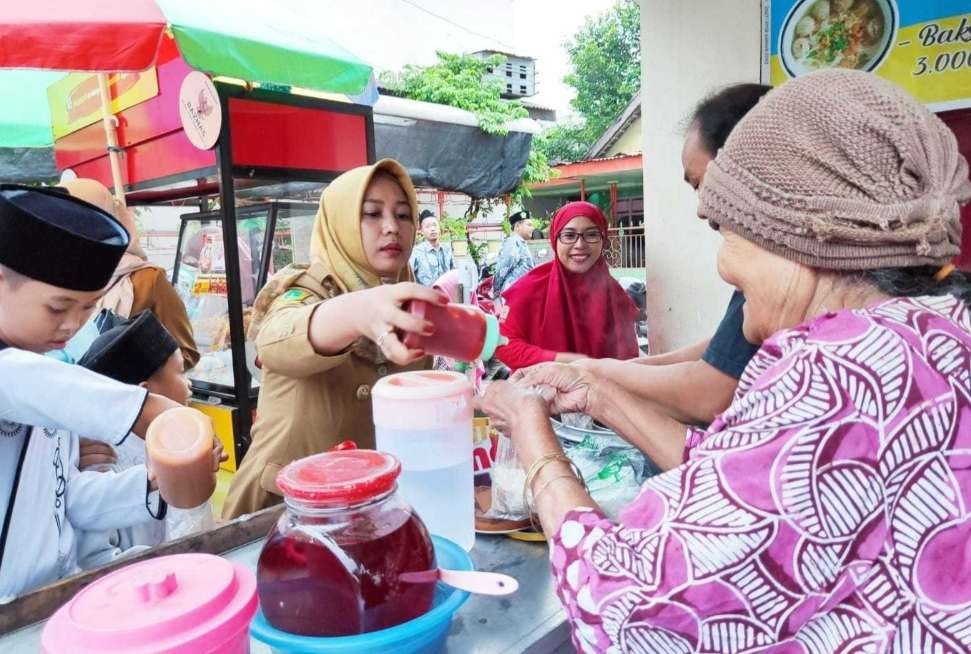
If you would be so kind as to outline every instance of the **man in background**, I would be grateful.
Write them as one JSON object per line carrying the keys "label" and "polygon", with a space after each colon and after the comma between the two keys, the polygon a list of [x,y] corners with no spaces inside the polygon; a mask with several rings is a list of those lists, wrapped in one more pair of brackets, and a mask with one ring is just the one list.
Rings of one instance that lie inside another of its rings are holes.
{"label": "man in background", "polygon": [[411,266],[418,283],[430,287],[443,275],[455,267],[452,251],[450,247],[440,242],[440,225],[438,219],[434,213],[428,210],[423,210],[419,217],[419,225],[423,240],[414,247],[410,261]]}
{"label": "man in background", "polygon": [[493,286],[496,296],[500,295],[536,265],[527,244],[527,240],[532,236],[533,224],[528,211],[523,210],[515,213],[508,218],[512,231],[503,243],[499,256],[493,281]]}

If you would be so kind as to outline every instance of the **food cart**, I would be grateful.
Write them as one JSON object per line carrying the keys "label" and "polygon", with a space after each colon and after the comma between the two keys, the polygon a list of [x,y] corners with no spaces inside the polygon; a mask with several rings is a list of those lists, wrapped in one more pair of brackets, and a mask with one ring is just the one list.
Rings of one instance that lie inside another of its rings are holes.
{"label": "food cart", "polygon": [[[117,113],[118,149],[122,155],[122,172],[128,203],[138,206],[190,201],[200,209],[182,216],[173,280],[188,308],[203,359],[189,375],[193,385],[194,405],[211,416],[230,459],[225,466],[231,472],[246,451],[258,393],[258,382],[247,365],[246,322],[254,297],[269,275],[295,259],[306,261],[316,203],[281,200],[295,186],[306,198],[346,170],[375,161],[372,107],[321,93],[296,94],[287,87],[258,87],[235,80],[214,77],[212,98],[204,95],[208,77],[192,70],[180,54],[175,39],[165,35],[155,67],[114,88],[115,95],[143,89],[135,102]],[[57,137],[53,145],[57,168],[112,185],[112,170],[101,124],[93,123]],[[74,85],[59,90],[70,109],[83,94],[84,76],[75,76]],[[205,78],[198,90],[190,85],[193,75]],[[212,146],[198,143],[208,127]]]}
{"label": "food cart", "polygon": [[[255,353],[252,343],[245,339],[242,346],[248,374],[243,385],[236,385],[232,331],[234,309],[238,309],[244,332],[248,329],[250,312],[257,293],[271,275],[292,263],[309,261],[309,246],[317,204],[309,202],[274,200],[235,207],[238,267],[227,266],[224,220],[230,220],[222,210],[187,213],[181,216],[178,243],[171,281],[185,305],[201,355],[200,361],[188,374],[193,390],[193,405],[211,416],[226,445],[228,434],[246,435],[249,425],[241,422],[241,397],[246,396],[250,409],[255,408],[258,396],[260,371],[254,365]],[[233,470],[245,451],[246,437],[235,438],[228,465]],[[232,305],[229,301],[230,286],[238,287],[240,304]]]}

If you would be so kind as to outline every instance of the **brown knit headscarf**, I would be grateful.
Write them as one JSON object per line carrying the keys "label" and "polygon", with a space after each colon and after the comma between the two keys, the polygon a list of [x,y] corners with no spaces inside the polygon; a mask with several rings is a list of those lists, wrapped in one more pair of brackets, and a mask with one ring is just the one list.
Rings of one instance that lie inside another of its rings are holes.
{"label": "brown knit headscarf", "polygon": [[943,122],[899,88],[871,74],[847,70],[826,70],[799,77],[770,92],[738,125],[707,170],[700,197],[699,215],[781,256],[815,268],[835,270],[853,270],[945,264],[959,252],[961,238],[960,205],[971,198],[968,164],[958,151],[956,138]]}

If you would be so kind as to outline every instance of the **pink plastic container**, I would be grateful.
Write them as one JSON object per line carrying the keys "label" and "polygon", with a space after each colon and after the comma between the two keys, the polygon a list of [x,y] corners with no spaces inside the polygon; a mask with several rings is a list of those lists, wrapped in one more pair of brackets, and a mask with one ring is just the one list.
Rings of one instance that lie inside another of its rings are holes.
{"label": "pink plastic container", "polygon": [[43,652],[47,654],[216,654],[249,654],[249,625],[257,609],[256,580],[252,571],[217,556],[205,554],[181,554],[152,559],[127,566],[100,579],[83,589],[53,615],[44,628],[42,639]]}

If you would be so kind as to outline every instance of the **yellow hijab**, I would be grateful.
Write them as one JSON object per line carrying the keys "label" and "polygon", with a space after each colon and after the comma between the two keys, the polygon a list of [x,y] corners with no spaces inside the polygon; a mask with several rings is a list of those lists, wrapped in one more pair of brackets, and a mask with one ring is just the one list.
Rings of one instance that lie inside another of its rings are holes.
{"label": "yellow hijab", "polygon": [[[315,220],[310,252],[312,262],[321,262],[345,293],[379,286],[383,281],[368,264],[361,237],[361,210],[368,185],[378,172],[385,172],[393,176],[403,189],[411,208],[412,220],[416,227],[418,211],[417,196],[412,182],[405,168],[394,159],[382,159],[374,164],[353,169],[341,174],[323,191]],[[413,274],[409,266],[405,265],[394,281],[414,281]]]}

